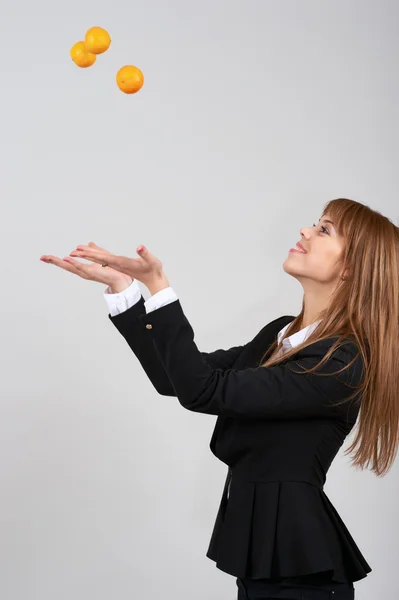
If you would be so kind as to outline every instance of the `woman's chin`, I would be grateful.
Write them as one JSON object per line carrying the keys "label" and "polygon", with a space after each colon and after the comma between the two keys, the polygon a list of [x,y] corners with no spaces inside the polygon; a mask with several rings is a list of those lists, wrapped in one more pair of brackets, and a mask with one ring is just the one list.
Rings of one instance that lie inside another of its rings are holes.
{"label": "woman's chin", "polygon": [[290,260],[290,257],[286,257],[288,258],[283,262],[282,267],[285,272],[290,275],[295,277],[298,273],[298,266],[293,264],[293,261]]}

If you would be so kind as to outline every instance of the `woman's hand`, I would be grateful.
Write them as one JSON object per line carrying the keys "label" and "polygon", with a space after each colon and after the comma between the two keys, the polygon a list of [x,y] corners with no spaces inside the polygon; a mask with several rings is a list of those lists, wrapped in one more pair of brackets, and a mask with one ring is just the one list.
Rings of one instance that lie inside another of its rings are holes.
{"label": "woman's hand", "polygon": [[163,272],[163,264],[159,259],[150,253],[148,249],[143,246],[139,246],[136,251],[140,258],[132,258],[115,255],[97,246],[92,241],[87,245],[79,245],[75,250],[70,253],[71,257],[83,258],[93,262],[100,266],[103,271],[107,271],[109,268],[138,280],[149,288],[153,287],[157,282],[166,281],[166,278]]}
{"label": "woman's hand", "polygon": [[[128,287],[132,282],[132,277],[122,273],[110,267],[104,268],[99,264],[84,263],[76,260],[68,256],[63,259],[52,255],[44,255],[39,259],[48,264],[52,264],[60,268],[75,274],[84,279],[98,282],[109,286],[114,294],[122,291]],[[103,252],[108,252],[92,243],[88,244],[90,248],[95,248]]]}

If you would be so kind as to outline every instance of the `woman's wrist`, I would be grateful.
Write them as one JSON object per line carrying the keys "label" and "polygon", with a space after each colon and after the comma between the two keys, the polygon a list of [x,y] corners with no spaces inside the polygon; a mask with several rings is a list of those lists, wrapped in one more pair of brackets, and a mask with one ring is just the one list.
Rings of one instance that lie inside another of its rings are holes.
{"label": "woman's wrist", "polygon": [[132,284],[133,280],[131,277],[127,276],[124,277],[119,279],[111,283],[109,287],[110,287],[111,293],[119,293],[125,291]]}
{"label": "woman's wrist", "polygon": [[162,271],[162,273],[158,275],[155,277],[151,278],[151,280],[145,283],[146,286],[150,292],[151,296],[166,288],[170,286],[169,282],[165,274]]}

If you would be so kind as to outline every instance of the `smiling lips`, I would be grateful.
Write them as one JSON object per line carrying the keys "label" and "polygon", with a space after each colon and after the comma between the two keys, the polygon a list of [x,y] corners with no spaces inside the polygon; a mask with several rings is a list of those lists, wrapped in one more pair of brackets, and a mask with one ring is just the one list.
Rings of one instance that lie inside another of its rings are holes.
{"label": "smiling lips", "polygon": [[302,253],[307,253],[307,251],[304,246],[303,246],[301,242],[298,242],[296,245],[296,247],[302,251],[304,252]]}
{"label": "smiling lips", "polygon": [[290,251],[290,252],[292,251],[299,252],[305,254],[307,253],[307,251],[300,242],[298,242],[295,248],[291,248]]}

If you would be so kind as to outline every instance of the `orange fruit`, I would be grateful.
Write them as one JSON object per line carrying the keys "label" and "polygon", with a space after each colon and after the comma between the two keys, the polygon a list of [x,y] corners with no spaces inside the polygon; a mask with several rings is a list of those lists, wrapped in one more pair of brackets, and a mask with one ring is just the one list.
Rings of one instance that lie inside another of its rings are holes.
{"label": "orange fruit", "polygon": [[73,45],[70,51],[70,56],[77,66],[84,68],[92,66],[95,62],[97,58],[95,54],[87,52],[84,41],[79,41]]}
{"label": "orange fruit", "polygon": [[144,75],[138,67],[131,65],[126,65],[119,69],[116,76],[116,82],[120,90],[127,94],[131,94],[135,93],[140,90],[143,85],[144,81]]}
{"label": "orange fruit", "polygon": [[110,46],[111,40],[109,33],[104,29],[100,27],[92,27],[86,32],[85,37],[85,46],[87,51],[96,54],[96,55],[101,54],[107,50]]}

